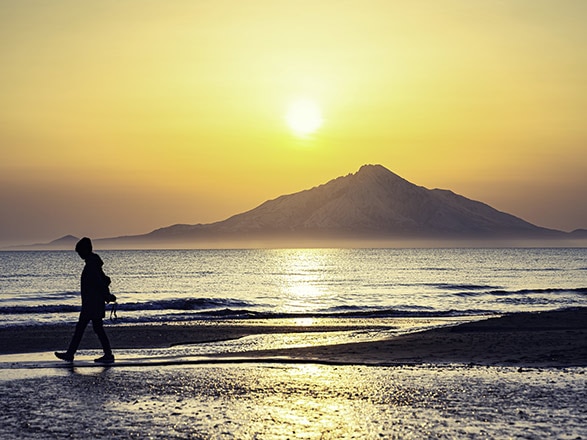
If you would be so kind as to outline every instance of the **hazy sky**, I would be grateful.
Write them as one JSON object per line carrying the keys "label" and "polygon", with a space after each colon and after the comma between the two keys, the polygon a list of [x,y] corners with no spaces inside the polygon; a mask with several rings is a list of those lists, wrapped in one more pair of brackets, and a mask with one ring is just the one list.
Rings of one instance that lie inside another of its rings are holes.
{"label": "hazy sky", "polygon": [[[450,189],[542,226],[568,230],[587,227],[587,0],[278,1],[115,0],[1,0],[0,5],[0,244],[46,241],[68,234],[100,237],[142,233],[174,223],[209,223],[252,208],[265,200],[305,189],[357,170],[363,163],[379,163],[419,186]],[[290,104],[300,97],[315,103],[323,121],[317,131],[303,136],[289,128],[286,117]]]}

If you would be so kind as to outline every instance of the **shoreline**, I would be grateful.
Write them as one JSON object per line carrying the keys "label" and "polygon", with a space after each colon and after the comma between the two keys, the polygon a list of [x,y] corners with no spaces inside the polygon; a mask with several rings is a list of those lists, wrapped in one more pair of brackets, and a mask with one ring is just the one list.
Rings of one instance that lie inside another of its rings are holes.
{"label": "shoreline", "polygon": [[447,327],[400,335],[383,340],[334,345],[259,351],[240,354],[253,358],[269,356],[287,356],[293,359],[314,359],[322,361],[376,365],[425,364],[458,364],[488,366],[547,367],[587,367],[587,308],[554,311],[530,313],[520,313]]}
{"label": "shoreline", "polygon": [[[233,358],[265,362],[272,358],[284,361],[372,365],[430,364],[511,365],[522,367],[587,367],[587,307],[562,310],[514,314],[393,336],[377,340],[286,348],[241,351],[234,353],[214,353],[206,356],[219,360]],[[205,343],[235,340],[246,336],[275,334],[358,331],[366,329],[391,330],[394,325],[372,325],[322,324],[305,326],[268,323],[187,323],[107,326],[107,331],[114,349],[136,349],[165,348]],[[13,327],[0,329],[0,354],[21,354],[63,350],[67,345],[74,329],[72,325]],[[98,349],[99,344],[89,325],[79,349]]]}

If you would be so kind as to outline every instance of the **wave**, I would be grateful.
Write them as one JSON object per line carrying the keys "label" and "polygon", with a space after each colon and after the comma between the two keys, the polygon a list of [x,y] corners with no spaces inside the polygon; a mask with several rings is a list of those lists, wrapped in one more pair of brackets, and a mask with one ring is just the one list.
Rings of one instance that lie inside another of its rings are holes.
{"label": "wave", "polygon": [[386,309],[368,309],[343,312],[309,312],[305,313],[283,312],[259,312],[248,310],[241,310],[225,309],[220,311],[211,311],[200,314],[210,317],[235,318],[274,319],[297,319],[312,318],[321,319],[328,318],[332,319],[357,318],[421,318],[444,317],[470,316],[479,315],[495,315],[495,312],[486,310],[458,310],[436,311],[410,310]]}
{"label": "wave", "polygon": [[182,299],[176,299],[162,300],[143,303],[124,303],[122,307],[126,310],[132,311],[147,310],[177,310],[190,311],[237,307],[248,307],[252,305],[244,301],[231,299],[207,298],[184,298]]}
{"label": "wave", "polygon": [[439,283],[435,283],[433,284],[426,284],[429,286],[436,287],[441,289],[452,290],[463,290],[472,291],[492,289],[497,289],[497,287],[495,286],[486,285],[466,284]]}
{"label": "wave", "polygon": [[[165,310],[198,311],[231,307],[248,307],[251,305],[243,301],[227,299],[205,298],[187,298],[185,299],[173,299],[139,303],[123,303],[119,305],[119,309],[123,309],[129,311],[150,311]],[[0,307],[0,314],[38,314],[65,313],[80,312],[81,306],[77,305],[55,304],[46,304],[48,305],[20,306],[4,306]]]}
{"label": "wave", "polygon": [[504,296],[544,294],[568,294],[587,295],[587,287],[583,287],[579,288],[554,288],[532,289],[526,289],[510,290],[500,289],[480,291],[462,291],[455,294],[455,295],[463,297],[472,296],[481,296],[485,295],[496,296]]}
{"label": "wave", "polygon": [[387,309],[372,309],[341,312],[284,312],[256,311],[249,309],[236,309],[226,308],[224,309],[203,311],[188,313],[157,315],[132,315],[124,316],[124,309],[118,311],[119,315],[123,314],[123,321],[128,323],[168,321],[177,322],[196,320],[222,321],[229,320],[278,320],[289,319],[293,320],[306,319],[333,319],[337,320],[352,319],[417,318],[442,318],[486,315],[491,316],[500,315],[494,311],[478,309],[464,310],[431,311]]}
{"label": "wave", "polygon": [[[508,305],[517,306],[555,306],[559,299],[565,303],[560,306],[584,301],[584,297],[587,293],[587,287],[571,288],[556,287],[552,288],[506,290],[483,284],[449,283],[431,284],[445,290],[446,296],[455,296],[465,298],[472,297],[470,301],[465,300],[460,303],[445,303],[447,308],[438,308],[438,302],[431,304],[368,305],[360,304],[331,304],[321,309],[304,312],[287,312],[253,301],[217,298],[164,298],[141,302],[121,302],[118,306],[118,314],[121,322],[136,323],[161,322],[183,322],[193,320],[223,321],[233,319],[243,320],[266,319],[373,319],[396,318],[427,318],[484,315],[495,315],[511,309]],[[55,320],[70,319],[71,315],[79,313],[81,307],[76,303],[19,304],[14,302],[4,305],[0,302],[0,313],[3,317],[11,315],[17,321],[35,322],[39,320],[41,315],[55,315]],[[577,299],[569,302],[566,295],[574,295]],[[490,297],[488,301],[476,299],[484,296]]]}
{"label": "wave", "polygon": [[81,310],[81,306],[68,305],[56,304],[54,305],[48,305],[26,306],[6,306],[0,307],[0,314],[5,315],[14,314],[12,315],[29,314],[42,314],[65,313],[69,313],[78,312]]}
{"label": "wave", "polygon": [[[363,305],[340,305],[306,313],[288,313],[269,311],[264,311],[265,307],[261,304],[234,299],[212,298],[179,298],[141,302],[121,302],[118,306],[119,311],[138,312],[154,312],[161,311],[163,316],[174,312],[187,312],[190,316],[203,318],[216,317],[252,318],[327,317],[337,318],[348,317],[415,317],[450,316],[466,314],[494,313],[488,310],[469,310],[456,312],[452,310],[440,310],[431,306],[417,305],[386,307],[367,307]],[[520,301],[519,297],[527,298],[536,295],[560,295],[567,294],[583,296],[587,294],[587,287],[571,288],[520,289],[516,290],[497,289],[493,286],[470,284],[447,284],[429,284],[436,287],[455,292],[450,294],[459,297],[471,297],[492,296],[498,298],[498,303],[504,303],[509,298],[513,301]],[[48,314],[79,313],[81,306],[74,304],[64,304],[54,303],[37,305],[0,305],[0,315]],[[71,296],[75,292],[67,293]]]}
{"label": "wave", "polygon": [[[485,314],[495,314],[494,311],[477,309],[465,310],[449,310],[439,311],[431,307],[421,306],[411,306],[403,308],[370,307],[352,306],[347,305],[334,307],[320,311],[304,312],[264,311],[255,310],[253,305],[240,300],[201,298],[193,299],[179,299],[137,303],[123,303],[118,305],[118,315],[123,317],[125,312],[131,312],[123,320],[131,322],[168,321],[181,321],[193,319],[223,319],[288,319],[321,318],[341,319],[348,318],[366,318],[427,317],[443,317],[466,316]],[[30,315],[79,313],[81,307],[77,305],[51,304],[53,305],[19,306],[10,306],[0,307],[0,313],[4,315]],[[158,315],[157,311],[163,312]]]}

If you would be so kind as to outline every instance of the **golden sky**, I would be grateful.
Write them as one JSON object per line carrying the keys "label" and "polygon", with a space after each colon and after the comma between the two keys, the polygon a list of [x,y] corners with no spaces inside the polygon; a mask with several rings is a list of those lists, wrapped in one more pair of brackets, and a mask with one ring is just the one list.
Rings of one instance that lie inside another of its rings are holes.
{"label": "golden sky", "polygon": [[[542,226],[568,230],[587,227],[587,0],[427,0],[418,1],[140,0],[3,0],[0,6],[0,244],[51,240],[67,233],[100,237],[142,233],[174,223],[209,223],[252,208],[270,198],[302,190],[355,171],[364,163],[379,163],[417,185],[449,189]],[[315,103],[321,115],[321,126],[305,136],[291,129],[286,118],[291,103],[302,98]]]}

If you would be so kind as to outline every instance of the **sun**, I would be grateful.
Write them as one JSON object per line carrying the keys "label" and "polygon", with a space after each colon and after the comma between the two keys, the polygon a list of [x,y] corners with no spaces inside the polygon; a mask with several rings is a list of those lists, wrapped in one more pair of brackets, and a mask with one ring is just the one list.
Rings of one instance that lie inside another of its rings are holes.
{"label": "sun", "polygon": [[313,133],[321,127],[323,122],[322,113],[320,108],[315,100],[307,98],[298,98],[290,103],[285,116],[286,122],[295,135],[302,137],[308,136]]}

